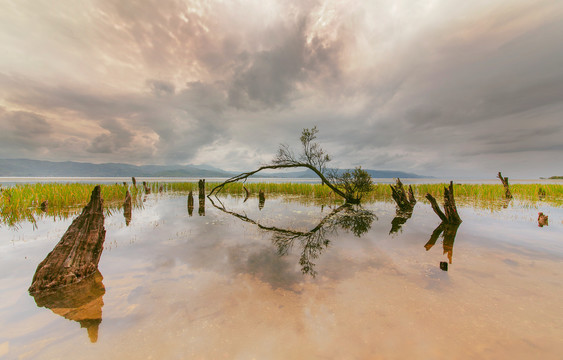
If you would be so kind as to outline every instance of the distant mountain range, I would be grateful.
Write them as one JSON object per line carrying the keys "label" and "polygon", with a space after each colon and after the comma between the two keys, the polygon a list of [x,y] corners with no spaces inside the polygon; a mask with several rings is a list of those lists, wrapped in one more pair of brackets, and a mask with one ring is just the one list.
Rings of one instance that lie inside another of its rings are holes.
{"label": "distant mountain range", "polygon": [[[216,177],[231,177],[240,173],[226,171],[207,165],[145,165],[141,166],[119,163],[110,163],[98,164],[67,161],[68,162],[57,162],[23,159],[0,159],[0,177],[132,177],[193,177],[197,178]],[[372,170],[365,169],[374,178],[425,178],[429,177],[400,171]],[[318,178],[313,172],[307,169],[299,172],[257,173],[256,177],[287,178]]]}

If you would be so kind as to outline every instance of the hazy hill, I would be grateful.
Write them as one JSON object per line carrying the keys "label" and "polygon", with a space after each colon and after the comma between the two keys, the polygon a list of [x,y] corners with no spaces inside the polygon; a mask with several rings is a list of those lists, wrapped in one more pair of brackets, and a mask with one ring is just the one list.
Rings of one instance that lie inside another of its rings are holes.
{"label": "hazy hill", "polygon": [[[230,177],[239,173],[225,171],[208,165],[150,165],[138,166],[129,164],[115,163],[94,164],[68,161],[64,162],[57,162],[22,159],[0,159],[0,177],[129,177],[133,176],[138,177]],[[424,178],[425,176],[398,171],[376,170],[366,170],[373,178]],[[256,177],[307,178],[317,178],[313,171],[307,170],[292,172],[266,173],[258,173]]]}

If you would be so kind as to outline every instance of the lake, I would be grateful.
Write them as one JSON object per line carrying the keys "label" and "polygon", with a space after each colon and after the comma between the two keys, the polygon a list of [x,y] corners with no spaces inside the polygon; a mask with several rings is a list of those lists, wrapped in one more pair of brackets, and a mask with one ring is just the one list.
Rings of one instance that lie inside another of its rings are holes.
{"label": "lake", "polygon": [[[246,200],[226,194],[206,200],[202,208],[196,203],[193,213],[188,212],[185,194],[149,194],[141,206],[134,208],[129,225],[121,211],[105,215],[106,238],[98,274],[74,292],[68,291],[56,299],[35,299],[27,292],[37,266],[54,247],[72,222],[72,218],[43,216],[34,223],[0,228],[0,357],[8,359],[470,359],[528,358],[560,359],[563,352],[563,208],[539,201],[531,204],[514,200],[508,204],[457,204],[463,223],[456,229],[437,229],[440,222],[428,203],[418,202],[411,217],[397,219],[394,202],[376,201],[353,207],[325,204],[294,196],[268,196],[263,204],[255,195]],[[537,212],[549,214],[549,226],[538,227]]]}

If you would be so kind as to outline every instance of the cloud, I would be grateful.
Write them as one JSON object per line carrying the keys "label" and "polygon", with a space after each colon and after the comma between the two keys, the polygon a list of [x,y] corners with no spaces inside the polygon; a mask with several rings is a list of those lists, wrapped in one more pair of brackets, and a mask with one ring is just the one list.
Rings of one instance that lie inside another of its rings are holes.
{"label": "cloud", "polygon": [[[248,1],[238,2],[165,0],[130,3],[114,0],[103,0],[90,5],[55,2],[34,5],[22,2],[6,8],[0,15],[0,87],[1,127],[12,136],[1,143],[7,154],[25,153],[30,157],[52,160],[86,160],[99,162],[168,163],[208,162],[233,169],[253,167],[270,158],[280,141],[296,145],[302,128],[319,125],[319,140],[334,159],[332,166],[394,169],[436,175],[483,176],[496,164],[512,164],[510,169],[521,176],[534,176],[528,167],[522,167],[512,158],[520,153],[551,153],[560,149],[556,138],[561,134],[563,79],[563,48],[558,45],[563,35],[563,6],[554,1],[503,1],[491,7],[490,2],[410,1]],[[547,160],[533,169],[549,172],[556,164]],[[9,124],[19,120],[22,133]]]}

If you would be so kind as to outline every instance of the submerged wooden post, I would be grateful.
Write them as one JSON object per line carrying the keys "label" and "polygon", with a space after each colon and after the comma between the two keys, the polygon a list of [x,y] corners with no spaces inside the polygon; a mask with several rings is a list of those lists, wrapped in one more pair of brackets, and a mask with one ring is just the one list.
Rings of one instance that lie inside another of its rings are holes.
{"label": "submerged wooden post", "polygon": [[416,200],[411,186],[409,184],[408,197],[402,183],[398,177],[395,185],[390,185],[392,192],[392,196],[401,211],[405,211],[412,212],[413,209],[416,203]]}
{"label": "submerged wooden post", "polygon": [[511,193],[509,188],[508,177],[503,177],[500,171],[499,171],[497,176],[501,181],[504,187],[505,191],[505,198],[509,199],[513,197]]}
{"label": "submerged wooden post", "polygon": [[205,179],[200,179],[198,182],[199,199],[199,203],[198,214],[201,216],[205,216]]}
{"label": "submerged wooden post", "polygon": [[188,195],[187,204],[189,217],[193,215],[194,204],[194,200],[193,193],[191,190]]}
{"label": "submerged wooden post", "polygon": [[200,179],[198,182],[199,197],[200,199],[205,197],[205,179]]}
{"label": "submerged wooden post", "polygon": [[132,216],[132,200],[131,195],[127,189],[126,194],[124,204],[123,203],[125,222],[126,220],[126,227],[130,224]]}
{"label": "submerged wooden post", "polygon": [[441,211],[441,210],[435,198],[431,194],[427,193],[425,197],[429,200],[434,211],[440,218],[444,223],[449,224],[460,224],[462,221],[458,214],[453,193],[453,181],[450,181],[449,187],[444,187],[444,209],[445,213]]}
{"label": "submerged wooden post", "polygon": [[93,190],[90,201],[84,208],[82,212],[72,223],[56,246],[38,266],[29,289],[32,294],[45,290],[51,289],[81,281],[96,272],[103,248],[105,237],[103,206],[103,200],[101,196],[101,188],[98,184]]}

